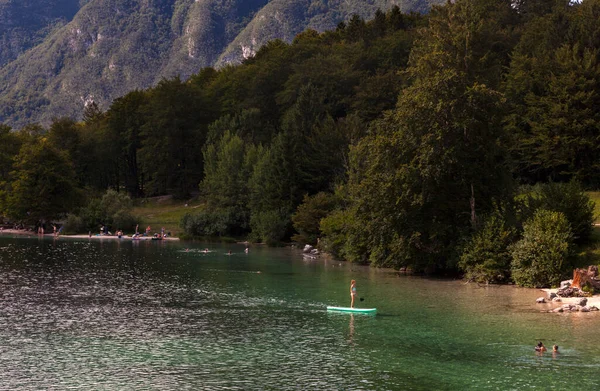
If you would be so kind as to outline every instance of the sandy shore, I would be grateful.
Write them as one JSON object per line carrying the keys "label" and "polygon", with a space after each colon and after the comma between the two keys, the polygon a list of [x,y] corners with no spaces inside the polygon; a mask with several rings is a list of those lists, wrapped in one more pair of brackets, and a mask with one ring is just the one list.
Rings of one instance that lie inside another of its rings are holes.
{"label": "sandy shore", "polygon": [[[120,238],[115,235],[104,235],[94,234],[90,236],[85,234],[81,235],[62,235],[62,234],[56,237],[59,238],[63,237],[65,238],[88,239],[116,240],[150,240],[154,238],[151,236],[139,236],[135,239],[134,239],[129,235],[124,235]],[[55,234],[51,234],[53,233],[41,235],[32,231],[9,229],[5,229],[0,232],[1,235],[23,235],[33,237],[35,236],[40,237],[46,237],[53,238]],[[181,240],[176,237],[168,237],[161,240],[176,241]]]}

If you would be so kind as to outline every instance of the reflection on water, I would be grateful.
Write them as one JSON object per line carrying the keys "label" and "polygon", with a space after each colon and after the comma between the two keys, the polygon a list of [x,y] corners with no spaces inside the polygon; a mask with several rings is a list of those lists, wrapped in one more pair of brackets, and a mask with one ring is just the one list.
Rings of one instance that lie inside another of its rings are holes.
{"label": "reflection on water", "polygon": [[[48,240],[0,238],[0,390],[62,389],[195,390],[301,389],[314,390],[354,390],[571,389],[573,384],[583,384],[592,389],[599,388],[600,351],[596,337],[600,316],[594,313],[542,314],[534,302],[539,292],[508,287],[485,287],[459,282],[399,276],[392,272],[335,262],[307,261],[290,249],[254,248],[246,255],[243,246],[213,246],[176,243]],[[361,288],[362,306],[377,307],[380,315],[327,314],[325,305],[346,305],[349,280],[356,279]],[[561,354],[537,356],[532,347],[539,340],[560,346]]]}

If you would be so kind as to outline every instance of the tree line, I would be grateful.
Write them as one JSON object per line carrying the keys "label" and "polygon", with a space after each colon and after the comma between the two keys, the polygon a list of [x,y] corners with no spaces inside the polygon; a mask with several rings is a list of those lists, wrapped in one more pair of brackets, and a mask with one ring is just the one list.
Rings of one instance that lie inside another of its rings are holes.
{"label": "tree line", "polygon": [[[185,216],[182,224],[188,234],[200,236],[249,236],[252,240],[273,243],[288,240],[317,243],[338,257],[363,263],[425,271],[460,270],[480,281],[500,281],[512,278],[527,286],[554,283],[570,266],[575,246],[590,240],[593,206],[582,190],[597,188],[600,181],[599,120],[600,0],[569,1],[565,0],[460,0],[433,7],[428,15],[401,13],[397,6],[367,22],[356,16],[329,32],[304,31],[289,44],[272,40],[241,65],[218,69],[206,68],[184,81],[175,77],[147,90],[132,92],[114,101],[106,113],[89,104],[81,122],[60,117],[46,130],[34,124],[18,130],[0,129],[2,165],[0,203],[4,215],[17,220],[58,218],[68,212],[76,214],[110,189],[136,198],[170,193],[182,199],[199,190],[206,207]],[[535,243],[550,238],[556,241],[547,257],[533,256]],[[541,277],[528,274],[532,269],[546,270]]]}

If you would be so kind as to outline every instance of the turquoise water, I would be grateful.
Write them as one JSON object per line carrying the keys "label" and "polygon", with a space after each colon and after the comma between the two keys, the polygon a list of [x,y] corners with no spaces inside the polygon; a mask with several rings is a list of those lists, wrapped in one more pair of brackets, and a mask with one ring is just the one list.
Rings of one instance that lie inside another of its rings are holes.
{"label": "turquoise water", "polygon": [[[243,246],[181,243],[84,240],[20,238],[1,237],[0,250],[0,390],[290,390],[545,390],[600,389],[600,344],[597,337],[600,326],[600,313],[551,314],[539,312],[545,307],[534,303],[541,292],[510,287],[486,287],[454,281],[416,278],[340,262],[305,260],[297,250],[254,247],[245,255]],[[327,313],[326,305],[349,305],[349,280],[356,279],[361,306],[378,308],[378,316]],[[560,355],[536,355],[532,347],[539,340],[562,347]],[[207,246],[212,252],[201,252]]]}

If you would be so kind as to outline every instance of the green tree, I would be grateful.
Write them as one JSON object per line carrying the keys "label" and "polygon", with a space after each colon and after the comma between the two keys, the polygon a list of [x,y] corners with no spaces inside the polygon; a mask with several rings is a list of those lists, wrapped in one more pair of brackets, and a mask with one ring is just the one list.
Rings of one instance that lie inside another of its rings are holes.
{"label": "green tree", "polygon": [[579,244],[586,243],[590,240],[595,219],[594,213],[595,205],[594,203],[582,188],[581,184],[575,181],[567,183],[556,183],[552,182],[545,184],[539,184],[532,188],[526,186],[522,194],[518,197],[520,208],[520,220],[524,221],[529,219],[534,215],[537,210],[541,209],[563,213],[571,227],[574,241]]}
{"label": "green tree", "polygon": [[320,224],[322,219],[329,215],[337,206],[338,202],[333,194],[321,192],[311,196],[305,196],[302,204],[300,204],[292,217],[293,227],[298,233],[293,236],[292,240],[299,243],[316,245],[321,234]]}
{"label": "green tree", "polygon": [[[411,266],[418,270],[432,270],[455,267],[457,243],[470,227],[477,225],[479,215],[491,210],[494,200],[507,199],[511,191],[510,173],[505,159],[506,153],[498,142],[502,135],[501,119],[503,103],[501,93],[489,87],[498,85],[507,48],[504,44],[497,48],[492,44],[506,36],[512,22],[510,3],[458,1],[443,8],[434,8],[428,29],[424,31],[412,52],[409,73],[415,81],[413,85],[402,92],[396,110],[374,124],[370,133],[352,150],[349,189],[352,205],[350,209],[349,241],[356,244],[346,253],[350,260],[394,267]],[[498,14],[504,18],[497,21]]]}
{"label": "green tree", "polygon": [[496,215],[492,215],[485,222],[480,230],[474,233],[464,248],[458,265],[460,269],[464,271],[466,280],[488,283],[499,283],[506,282],[510,276],[511,262],[511,255],[509,251],[509,247],[514,241],[516,234],[516,230],[512,227],[508,226],[503,217]]}
{"label": "green tree", "polygon": [[16,157],[10,181],[4,190],[2,200],[4,215],[16,220],[34,223],[43,220],[59,219],[78,204],[78,190],[76,186],[75,175],[71,162],[67,154],[54,148],[47,140],[41,138],[39,142],[24,144]]}
{"label": "green tree", "polygon": [[144,108],[144,114],[145,120],[142,131],[142,146],[139,152],[139,163],[149,178],[145,188],[149,194],[165,194],[170,192],[179,198],[186,197],[197,186],[201,179],[203,170],[201,154],[197,152],[204,144],[206,133],[206,128],[211,118],[203,109],[202,103],[203,96],[196,94],[191,86],[183,82],[178,78],[170,80],[164,80],[148,93],[148,102]]}
{"label": "green tree", "polygon": [[9,179],[9,175],[12,170],[13,160],[18,153],[21,146],[21,140],[15,132],[13,132],[9,126],[0,124],[0,186]]}
{"label": "green tree", "polygon": [[132,197],[140,197],[143,193],[144,176],[141,169],[138,155],[143,143],[142,130],[147,120],[143,110],[147,102],[146,93],[139,91],[133,91],[125,96],[115,100],[106,114],[106,132],[108,137],[113,141],[113,145],[116,155],[111,158],[116,159],[116,165],[119,171],[119,177],[121,178],[127,192]]}
{"label": "green tree", "polygon": [[598,125],[599,117],[596,108],[599,104],[598,85],[600,81],[599,47],[597,37],[600,32],[600,24],[597,13],[599,1],[590,0],[577,4],[566,1],[556,1],[550,12],[530,20],[524,27],[524,32],[514,51],[504,89],[510,103],[510,111],[505,121],[509,134],[513,135],[510,141],[512,154],[517,164],[517,173],[525,181],[532,183],[551,180],[560,182],[576,179],[588,186],[597,187],[600,183],[598,149]]}
{"label": "green tree", "polygon": [[557,286],[560,282],[572,270],[573,240],[571,228],[563,213],[539,209],[532,218],[525,223],[523,233],[523,238],[511,247],[512,261],[512,277],[516,283],[522,286],[540,288],[544,287]]}

